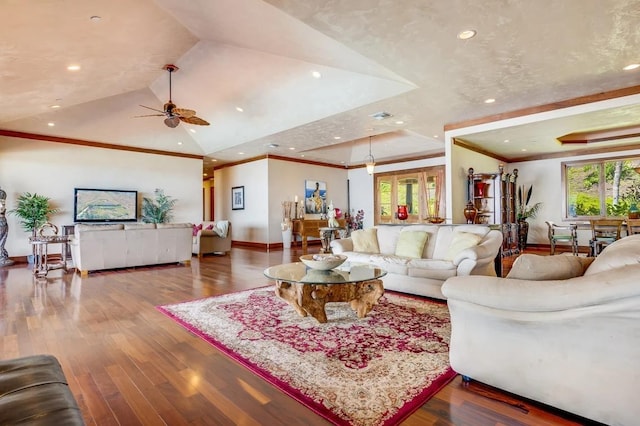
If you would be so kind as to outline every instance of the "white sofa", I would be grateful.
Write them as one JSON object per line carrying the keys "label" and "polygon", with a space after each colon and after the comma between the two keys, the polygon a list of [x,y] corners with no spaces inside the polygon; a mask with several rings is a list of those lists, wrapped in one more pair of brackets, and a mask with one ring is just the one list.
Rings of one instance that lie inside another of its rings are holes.
{"label": "white sofa", "polygon": [[76,270],[85,276],[90,271],[180,262],[189,264],[191,259],[192,235],[192,225],[187,223],[148,224],[144,223],[131,223],[129,224],[77,224],[74,228],[74,234],[70,242],[72,257]]}
{"label": "white sofa", "polygon": [[640,405],[637,398],[640,393],[640,235],[633,235],[617,241],[606,248],[580,276],[581,269],[575,261],[567,262],[575,256],[542,256],[523,260],[524,267],[520,268],[518,257],[508,278],[484,277],[454,277],[445,282],[442,291],[448,299],[452,328],[450,347],[450,362],[453,369],[464,376],[608,425],[637,425],[640,418]]}
{"label": "white sofa", "polygon": [[[363,252],[358,243],[358,231],[353,231],[351,238],[332,240],[331,245],[333,254],[345,254],[350,262],[361,262],[373,264],[387,271],[387,275],[382,279],[385,289],[442,299],[446,299],[441,291],[441,287],[446,279],[454,276],[475,275],[496,275],[494,260],[499,254],[503,239],[501,232],[482,225],[380,225],[361,232],[374,234],[377,239],[377,246]],[[422,249],[410,256],[403,255],[398,249],[402,233],[426,233],[427,239]],[[466,236],[478,237],[469,244],[461,244]],[[354,237],[356,242],[354,249]]]}
{"label": "white sofa", "polygon": [[212,254],[214,253],[225,254],[231,250],[232,241],[231,234],[231,225],[229,221],[206,221],[194,227],[192,249],[192,253],[200,257],[205,254]]}

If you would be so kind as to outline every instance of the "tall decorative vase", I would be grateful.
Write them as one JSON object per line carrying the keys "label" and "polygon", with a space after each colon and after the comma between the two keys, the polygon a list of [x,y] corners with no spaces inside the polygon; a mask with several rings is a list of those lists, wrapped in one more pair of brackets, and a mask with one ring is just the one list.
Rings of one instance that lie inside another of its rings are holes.
{"label": "tall decorative vase", "polygon": [[528,235],[529,225],[527,221],[523,219],[517,221],[518,244],[518,248],[520,252],[523,252],[526,248]]}
{"label": "tall decorative vase", "polygon": [[408,213],[407,206],[405,205],[398,205],[397,208],[397,216],[399,220],[406,220],[408,217]]}
{"label": "tall decorative vase", "polygon": [[468,224],[472,224],[475,223],[475,219],[477,214],[477,210],[474,205],[472,201],[469,201],[466,206],[464,210],[464,215]]}
{"label": "tall decorative vase", "polygon": [[479,181],[474,183],[475,189],[475,196],[483,198],[488,196],[489,194],[490,183],[483,182]]}

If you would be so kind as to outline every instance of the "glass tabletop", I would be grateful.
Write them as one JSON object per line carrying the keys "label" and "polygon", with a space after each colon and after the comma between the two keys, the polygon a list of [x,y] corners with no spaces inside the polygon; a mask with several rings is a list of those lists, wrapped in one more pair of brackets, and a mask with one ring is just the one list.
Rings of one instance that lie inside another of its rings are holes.
{"label": "glass tabletop", "polygon": [[331,270],[318,270],[310,268],[301,262],[283,264],[270,267],[264,270],[264,274],[267,278],[294,283],[313,284],[334,284],[353,283],[367,281],[381,278],[387,274],[387,272],[370,264],[345,262],[338,267]]}

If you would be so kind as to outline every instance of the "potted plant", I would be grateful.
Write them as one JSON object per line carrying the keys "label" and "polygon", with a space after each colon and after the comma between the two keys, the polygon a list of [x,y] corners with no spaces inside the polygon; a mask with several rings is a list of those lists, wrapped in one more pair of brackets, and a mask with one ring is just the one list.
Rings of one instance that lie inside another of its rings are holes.
{"label": "potted plant", "polygon": [[20,224],[24,230],[35,236],[37,229],[46,223],[50,214],[57,213],[59,210],[49,205],[50,198],[34,193],[25,192],[18,197],[17,201],[16,208],[9,211],[9,213],[18,216],[20,220]]}
{"label": "potted plant", "polygon": [[518,247],[520,251],[523,251],[526,247],[529,225],[527,221],[528,218],[535,218],[539,212],[540,208],[542,207],[542,203],[538,202],[530,206],[529,204],[532,194],[532,185],[527,189],[523,186],[518,187],[517,194],[516,216],[518,236]]}
{"label": "potted plant", "polygon": [[[36,231],[43,225],[48,222],[49,215],[58,212],[59,210],[49,205],[50,198],[34,193],[25,192],[18,197],[16,207],[8,212],[17,216],[20,220],[20,224],[25,231],[30,232],[32,237],[36,237]],[[30,264],[34,262],[34,252],[26,258]]]}
{"label": "potted plant", "polygon": [[171,214],[177,200],[169,196],[165,195],[163,190],[159,189],[155,189],[154,193],[155,195],[155,200],[145,197],[143,198],[142,213],[142,221],[146,223],[168,223],[172,218]]}

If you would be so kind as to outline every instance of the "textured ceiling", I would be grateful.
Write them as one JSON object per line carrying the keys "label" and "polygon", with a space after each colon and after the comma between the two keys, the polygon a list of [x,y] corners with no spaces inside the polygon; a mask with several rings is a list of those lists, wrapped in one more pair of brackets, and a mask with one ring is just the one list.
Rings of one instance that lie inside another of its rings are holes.
{"label": "textured ceiling", "polygon": [[[372,137],[373,155],[380,161],[443,152],[443,125],[640,84],[640,70],[622,71],[623,66],[640,62],[640,0],[465,0],[410,1],[406,0],[194,0],[188,1],[2,0],[0,36],[0,128],[122,145],[206,155],[217,159],[219,164],[267,153],[347,165],[362,164]],[[469,135],[465,141],[508,158],[521,158],[523,145],[536,154],[565,150],[560,144],[535,142],[590,128],[640,123],[640,106],[633,105],[578,117]],[[168,75],[161,67],[168,62],[181,67],[172,77],[172,99],[179,107],[193,109],[212,126],[181,125],[173,129],[164,126],[162,117],[133,118],[151,112],[138,105],[160,109],[169,98]],[[477,36],[464,42],[455,37],[462,29],[476,29]],[[378,121],[369,116],[388,110],[394,117]],[[81,65],[80,72],[66,71],[69,64]],[[322,73],[320,80],[311,76],[313,70]],[[484,104],[485,98],[496,98],[494,104]]]}

